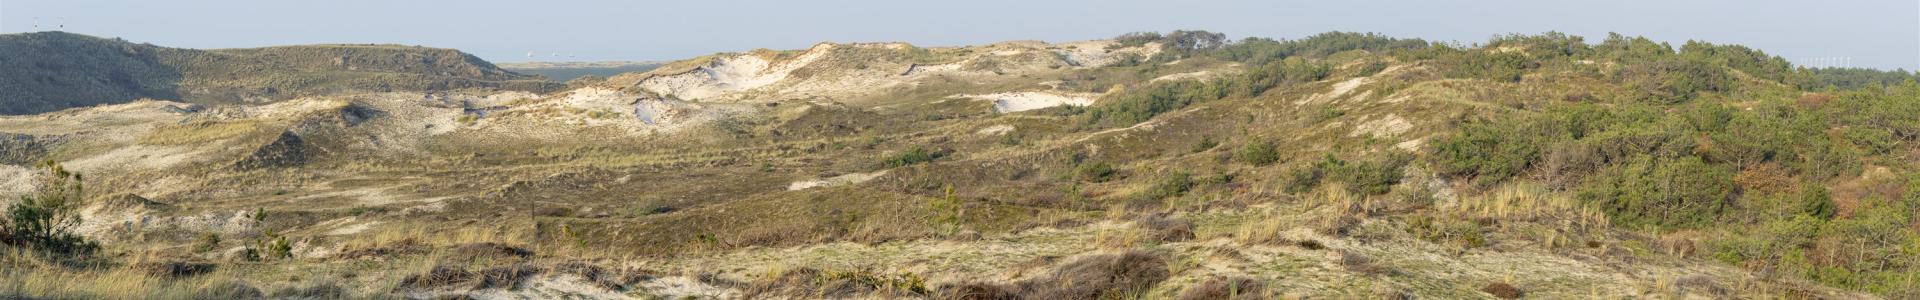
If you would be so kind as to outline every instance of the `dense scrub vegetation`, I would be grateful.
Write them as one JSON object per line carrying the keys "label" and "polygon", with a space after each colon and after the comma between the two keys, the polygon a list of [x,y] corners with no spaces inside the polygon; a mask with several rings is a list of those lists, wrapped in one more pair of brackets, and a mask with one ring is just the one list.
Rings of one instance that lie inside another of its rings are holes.
{"label": "dense scrub vegetation", "polygon": [[[1620,65],[1615,72],[1601,74],[1620,89],[1612,98],[1534,103],[1536,110],[1495,114],[1486,119],[1463,123],[1457,132],[1436,142],[1432,159],[1439,171],[1486,185],[1525,178],[1539,180],[1607,213],[1615,224],[1657,233],[1685,230],[1717,231],[1707,240],[1713,258],[1735,265],[1783,272],[1838,286],[1885,293],[1914,288],[1909,278],[1918,272],[1911,210],[1920,202],[1920,174],[1898,149],[1912,149],[1916,127],[1912,117],[1920,110],[1920,87],[1905,72],[1845,71],[1795,69],[1781,59],[1743,47],[1690,42],[1676,50],[1639,38],[1613,37],[1594,47],[1550,38],[1512,38],[1495,41],[1515,43],[1531,48],[1563,48],[1557,61],[1609,61]],[[1828,187],[1855,188],[1838,208]],[[1905,179],[1875,180],[1871,169],[1892,170]],[[1800,89],[1775,87],[1742,76],[1786,83]],[[1467,64],[1463,67],[1499,70],[1518,66]],[[1862,192],[1858,189],[1906,190],[1902,193]],[[1555,64],[1555,58],[1534,57],[1542,64]]]}
{"label": "dense scrub vegetation", "polygon": [[[1130,34],[1122,42],[1180,44],[1147,64],[1199,57],[1247,64],[1246,73],[1204,81],[1154,83],[1110,98],[1084,115],[1089,124],[1116,126],[1138,123],[1199,102],[1238,97],[1259,98],[1268,90],[1319,81],[1330,76],[1329,56],[1358,49],[1401,62],[1429,66],[1442,78],[1495,83],[1549,85],[1563,90],[1557,97],[1505,100],[1500,107],[1462,116],[1423,153],[1320,158],[1282,165],[1289,169],[1280,184],[1288,193],[1306,193],[1333,181],[1357,195],[1377,195],[1393,191],[1407,165],[1423,165],[1476,191],[1517,183],[1536,184],[1605,214],[1615,226],[1657,235],[1704,231],[1705,257],[1753,270],[1770,270],[1844,288],[1886,293],[1920,288],[1911,278],[1920,275],[1920,224],[1911,218],[1920,211],[1920,168],[1911,160],[1920,125],[1920,86],[1911,72],[1856,69],[1807,69],[1752,48],[1692,41],[1677,47],[1645,38],[1611,35],[1595,45],[1563,33],[1500,36],[1476,46],[1390,38],[1373,34],[1329,33],[1288,41],[1254,38],[1220,44],[1213,35],[1184,32],[1168,35]],[[1271,144],[1256,142],[1235,149],[1234,159],[1256,167],[1284,160],[1271,157]],[[1379,73],[1382,65],[1367,65],[1361,74]]]}
{"label": "dense scrub vegetation", "polygon": [[1415,49],[1424,47],[1424,41],[1393,39],[1371,34],[1327,33],[1296,41],[1278,41],[1261,38],[1250,38],[1239,42],[1227,43],[1218,42],[1225,38],[1219,34],[1182,32],[1162,36],[1155,34],[1129,34],[1118,38],[1121,44],[1142,44],[1152,41],[1172,46],[1142,65],[1155,65],[1187,58],[1217,59],[1242,63],[1251,67],[1243,74],[1205,81],[1173,81],[1150,84],[1104,101],[1105,104],[1089,109],[1085,117],[1086,123],[1111,126],[1133,124],[1145,121],[1159,114],[1183,108],[1194,103],[1221,99],[1232,96],[1247,97],[1258,96],[1277,86],[1310,82],[1324,79],[1330,75],[1332,67],[1306,58],[1353,50],[1380,50]]}
{"label": "dense scrub vegetation", "polygon": [[[1489,120],[1462,124],[1460,131],[1438,142],[1433,163],[1445,172],[1486,184],[1528,177],[1539,179],[1606,211],[1616,223],[1656,232],[1724,229],[1727,234],[1710,242],[1716,258],[1732,264],[1776,268],[1838,286],[1884,291],[1907,281],[1888,282],[1879,279],[1913,274],[1920,265],[1895,253],[1910,253],[1915,241],[1910,217],[1920,199],[1920,177],[1900,149],[1911,149],[1916,128],[1909,117],[1920,110],[1920,86],[1909,81],[1899,86],[1735,101],[1702,101],[1674,104],[1668,94],[1645,94],[1641,100],[1610,103],[1555,103],[1535,114],[1501,114]],[[1848,186],[1868,190],[1905,190],[1900,193],[1854,191],[1844,208],[1836,208],[1827,186]],[[1877,180],[1870,169],[1896,170],[1904,180]],[[1708,89],[1694,86],[1674,91],[1697,93]]]}

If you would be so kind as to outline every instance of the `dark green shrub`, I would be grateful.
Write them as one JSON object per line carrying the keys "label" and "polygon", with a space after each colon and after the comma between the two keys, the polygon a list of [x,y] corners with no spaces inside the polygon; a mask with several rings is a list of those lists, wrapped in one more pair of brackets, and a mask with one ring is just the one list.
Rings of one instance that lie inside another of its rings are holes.
{"label": "dark green shrub", "polygon": [[1264,64],[1250,70],[1236,79],[1231,84],[1239,95],[1248,96],[1258,96],[1271,88],[1285,84],[1293,84],[1316,81],[1327,78],[1332,70],[1326,65],[1307,61],[1301,58],[1290,58]]}
{"label": "dark green shrub", "polygon": [[1578,193],[1579,197],[1589,202],[1598,204],[1617,224],[1692,227],[1710,224],[1727,208],[1734,191],[1733,174],[1728,168],[1709,164],[1696,157],[1685,157],[1664,159],[1640,154],[1622,164],[1615,165],[1589,179]]}
{"label": "dark green shrub", "polygon": [[1372,159],[1359,161],[1339,167],[1336,173],[1337,180],[1347,183],[1349,192],[1365,195],[1374,195],[1385,194],[1401,181],[1404,175],[1404,167],[1412,160],[1412,156],[1398,152],[1394,152]]}
{"label": "dark green shrub", "polygon": [[1689,41],[1681,47],[1679,55],[1690,59],[1702,61],[1712,65],[1728,67],[1756,77],[1788,83],[1802,81],[1790,63],[1785,59],[1739,45],[1716,45],[1711,43],[1696,41]]}
{"label": "dark green shrub", "polygon": [[1309,124],[1316,124],[1328,121],[1345,115],[1346,111],[1330,106],[1322,106],[1308,111],[1312,111],[1308,121]]}
{"label": "dark green shrub", "polygon": [[1356,72],[1358,76],[1371,76],[1383,71],[1388,67],[1387,63],[1379,61],[1369,61],[1360,67]]}
{"label": "dark green shrub", "polygon": [[1165,38],[1159,32],[1130,32],[1117,36],[1113,40],[1118,47],[1135,47],[1142,46],[1148,43],[1157,42]]}
{"label": "dark green shrub", "polygon": [[1184,58],[1189,57],[1219,48],[1228,42],[1224,34],[1197,30],[1176,30],[1165,35],[1161,41],[1164,52],[1160,55],[1177,55],[1173,58]]}
{"label": "dark green shrub", "polygon": [[1712,160],[1730,162],[1741,165],[1748,165],[1771,161],[1779,161],[1794,155],[1793,147],[1807,145],[1803,140],[1813,134],[1825,135],[1820,133],[1823,126],[1816,126],[1812,120],[1801,121],[1780,117],[1802,114],[1798,110],[1790,108],[1772,107],[1764,107],[1751,112],[1734,113],[1729,119],[1723,131],[1705,133],[1714,146],[1703,150],[1702,155]]}
{"label": "dark green shrub", "polygon": [[1539,63],[1520,52],[1461,51],[1449,56],[1445,56],[1441,63],[1449,67],[1444,68],[1444,73],[1447,77],[1458,78],[1481,78],[1495,81],[1510,82],[1519,81],[1528,70],[1540,67]]}
{"label": "dark green shrub", "polygon": [[1288,193],[1295,194],[1305,193],[1317,187],[1332,174],[1345,166],[1345,162],[1330,155],[1327,155],[1317,162],[1290,170],[1283,189]]}
{"label": "dark green shrub", "polygon": [[1920,80],[1920,75],[1909,71],[1897,70],[1892,71],[1861,68],[1820,68],[1807,70],[1806,74],[1795,74],[1804,76],[1788,81],[1805,90],[1816,90],[1830,87],[1849,90],[1860,89],[1869,87],[1894,86],[1910,80]]}
{"label": "dark green shrub", "polygon": [[1552,61],[1574,56],[1592,55],[1592,48],[1586,44],[1583,37],[1557,32],[1547,32],[1535,35],[1521,34],[1509,34],[1494,37],[1485,44],[1485,48],[1500,49],[1520,49],[1539,60],[1546,61]]}
{"label": "dark green shrub", "polygon": [[1433,146],[1437,169],[1444,174],[1461,177],[1470,177],[1483,184],[1497,183],[1520,174],[1540,155],[1539,145],[1530,137],[1522,134],[1512,127],[1501,126],[1502,122],[1475,122],[1462,125],[1458,133],[1437,139]]}
{"label": "dark green shrub", "polygon": [[1242,146],[1241,148],[1235,151],[1235,156],[1239,161],[1256,166],[1264,166],[1269,165],[1279,160],[1279,155],[1275,146],[1269,142],[1252,142]]}
{"label": "dark green shrub", "polygon": [[1202,140],[1194,145],[1190,152],[1195,153],[1203,152],[1217,147],[1219,143],[1209,136],[1210,137],[1203,137]]}
{"label": "dark green shrub", "polygon": [[1849,127],[1844,132],[1846,139],[1854,146],[1868,154],[1876,155],[1889,153],[1896,147],[1896,143],[1891,132],[1884,129],[1860,127]]}
{"label": "dark green shrub", "polygon": [[1000,135],[998,142],[1002,145],[1009,146],[1019,146],[1022,142],[1022,138],[1024,135],[1017,131]]}
{"label": "dark green shrub", "polygon": [[1085,123],[1092,125],[1132,125],[1166,112],[1187,108],[1188,104],[1227,97],[1227,88],[1211,83],[1198,83],[1198,81],[1168,81],[1122,92],[1087,109]]}
{"label": "dark green shrub", "polygon": [[1113,168],[1110,164],[1103,162],[1079,164],[1076,168],[1075,175],[1078,180],[1090,182],[1105,182],[1110,180],[1118,174],[1117,170]]}
{"label": "dark green shrub", "polygon": [[1706,92],[1719,92],[1733,89],[1734,79],[1724,68],[1699,60],[1676,58],[1667,58],[1652,62],[1630,65],[1622,70],[1618,76],[1620,82],[1636,93],[1637,98],[1648,103],[1663,104],[1674,104],[1689,101]]}
{"label": "dark green shrub", "polygon": [[1182,80],[1154,83],[1113,96],[1088,109],[1083,120],[1088,125],[1129,125],[1146,121],[1157,115],[1182,108],[1197,102],[1220,99],[1227,96],[1230,87],[1217,81],[1203,82]]}
{"label": "dark green shrub", "polygon": [[1831,220],[1837,212],[1837,207],[1831,198],[1829,191],[1825,187],[1815,184],[1811,184],[1802,188],[1799,196],[1800,204],[1800,210],[1803,214],[1819,218],[1825,220]]}
{"label": "dark green shrub", "polygon": [[1626,63],[1636,63],[1650,61],[1674,55],[1675,51],[1672,47],[1664,43],[1654,41],[1644,37],[1629,37],[1616,33],[1610,33],[1607,39],[1593,47],[1596,56],[1610,60]]}
{"label": "dark green shrub", "polygon": [[675,211],[677,208],[660,200],[656,200],[652,201],[646,201],[630,209],[630,213],[635,216],[644,216],[668,213]]}
{"label": "dark green shrub", "polygon": [[1161,43],[1162,51],[1160,60],[1171,60],[1183,58],[1205,53],[1225,45],[1229,42],[1224,34],[1198,30],[1177,30],[1163,35],[1157,32],[1136,32],[1124,34],[1114,38],[1115,43],[1112,47],[1133,47],[1142,46],[1149,43]]}
{"label": "dark green shrub", "polygon": [[1355,50],[1362,50],[1379,53],[1386,53],[1429,48],[1429,43],[1419,39],[1397,39],[1374,33],[1338,32],[1325,32],[1302,39],[1285,41],[1263,38],[1248,38],[1236,43],[1232,43],[1210,53],[1209,56],[1225,60],[1241,62],[1247,65],[1262,65],[1267,63],[1292,57],[1323,57],[1336,53]]}
{"label": "dark green shrub", "polygon": [[1536,168],[1544,175],[1543,181],[1550,189],[1559,190],[1579,184],[1586,176],[1599,170],[1606,163],[1606,158],[1600,155],[1596,146],[1576,141],[1564,141],[1550,146],[1536,164]]}
{"label": "dark green shrub", "polygon": [[1377,195],[1387,193],[1403,179],[1405,166],[1413,159],[1412,155],[1399,152],[1391,152],[1374,158],[1351,162],[1338,159],[1330,155],[1325,156],[1320,160],[1308,165],[1298,167],[1289,171],[1282,187],[1287,193],[1296,194],[1308,192],[1328,181],[1340,182],[1347,184],[1347,192],[1366,195]]}
{"label": "dark green shrub", "polygon": [[[1822,241],[1835,241],[1844,246],[1819,248],[1835,257],[1851,258],[1817,261],[1813,264],[1827,271],[1809,277],[1822,283],[1852,289],[1864,289],[1878,293],[1885,293],[1910,289],[1914,287],[1911,283],[1892,278],[1902,278],[1911,272],[1892,266],[1889,262],[1902,261],[1912,256],[1910,248],[1917,234],[1909,228],[1912,220],[1912,209],[1906,203],[1873,197],[1861,198],[1852,216],[1832,220],[1820,233]],[[1819,247],[1830,244],[1818,243]]]}
{"label": "dark green shrub", "polygon": [[1141,192],[1135,199],[1141,203],[1153,202],[1168,198],[1177,197],[1183,195],[1192,189],[1195,184],[1194,180],[1190,174],[1185,172],[1174,172],[1166,175],[1156,182],[1146,190]]}
{"label": "dark green shrub", "polygon": [[1862,154],[1853,147],[1846,145],[1844,141],[1835,138],[1831,139],[1822,134],[1821,136],[1798,140],[1791,152],[1782,157],[1791,159],[1788,165],[1804,175],[1814,179],[1826,179],[1838,177],[1849,177],[1858,174],[1862,167]]}
{"label": "dark green shrub", "polygon": [[883,160],[883,165],[890,167],[898,167],[935,161],[948,155],[948,151],[941,149],[936,149],[920,146],[913,146],[913,147],[895,154]]}

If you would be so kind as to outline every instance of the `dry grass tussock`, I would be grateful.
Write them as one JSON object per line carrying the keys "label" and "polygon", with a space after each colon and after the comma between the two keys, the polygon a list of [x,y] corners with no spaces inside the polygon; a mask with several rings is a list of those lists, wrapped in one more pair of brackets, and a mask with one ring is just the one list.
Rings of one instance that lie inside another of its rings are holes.
{"label": "dry grass tussock", "polygon": [[1268,295],[1263,295],[1264,285],[1259,281],[1244,277],[1221,277],[1217,276],[1187,287],[1180,292],[1177,299],[1184,300],[1202,300],[1225,299],[1233,300],[1248,299],[1269,299]]}
{"label": "dry grass tussock", "polygon": [[770,271],[760,280],[747,284],[743,297],[752,298],[788,297],[799,299],[828,298],[844,298],[863,295],[883,295],[888,298],[915,297],[928,295],[930,291],[924,278],[910,273],[890,274],[868,270],[850,271],[826,271],[810,268],[789,269],[779,268]]}
{"label": "dry grass tussock", "polygon": [[1086,299],[1134,299],[1142,297],[1155,286],[1171,277],[1166,254],[1137,250],[1123,252],[1086,255],[1055,266],[1049,271],[1027,279],[1007,284],[998,284],[974,282],[944,285],[933,295],[934,299],[1063,299],[1067,300]]}
{"label": "dry grass tussock", "polygon": [[566,257],[586,259],[602,258],[611,259],[631,259],[633,254],[614,247],[594,247],[580,245],[577,234],[568,234],[574,229],[570,226],[549,224],[541,225],[549,228],[548,232],[536,232],[535,226],[520,223],[494,227],[466,227],[443,230],[434,230],[419,226],[395,226],[342,243],[343,254],[416,253],[429,251],[442,247],[510,247],[515,252],[526,252],[509,256],[527,257],[536,254],[551,257]]}
{"label": "dry grass tussock", "polygon": [[1441,212],[1448,215],[1476,219],[1489,219],[1513,222],[1525,222],[1559,226],[1563,228],[1581,230],[1602,230],[1610,228],[1610,221],[1603,212],[1583,204],[1567,196],[1551,193],[1538,186],[1521,183],[1511,183],[1481,195],[1465,197],[1451,205],[1441,205]]}
{"label": "dry grass tussock", "polygon": [[242,283],[236,274],[223,268],[207,265],[140,257],[126,263],[110,265],[70,265],[52,262],[20,252],[13,252],[0,259],[0,295],[37,295],[52,298],[147,299],[226,299],[259,297],[264,295],[259,289]]}
{"label": "dry grass tussock", "polygon": [[1235,240],[1242,244],[1252,245],[1256,244],[1287,245],[1305,243],[1311,241],[1296,241],[1285,237],[1285,232],[1298,228],[1309,228],[1320,234],[1336,236],[1345,235],[1349,230],[1358,225],[1366,218],[1386,206],[1384,200],[1370,199],[1348,193],[1345,188],[1335,184],[1330,184],[1316,195],[1312,195],[1302,200],[1311,208],[1303,211],[1289,211],[1278,207],[1270,208],[1264,212],[1257,212],[1250,216],[1250,221],[1242,224],[1234,233]]}
{"label": "dry grass tussock", "polygon": [[260,122],[254,121],[247,121],[243,122],[226,122],[222,123],[206,122],[168,126],[157,129],[143,138],[140,142],[144,144],[155,145],[193,145],[251,135],[263,134],[272,130]]}
{"label": "dry grass tussock", "polygon": [[1098,232],[1094,238],[1094,244],[1106,249],[1125,249],[1191,240],[1195,238],[1195,229],[1192,222],[1175,216],[1165,215],[1145,215],[1137,218],[1127,226],[1106,229]]}

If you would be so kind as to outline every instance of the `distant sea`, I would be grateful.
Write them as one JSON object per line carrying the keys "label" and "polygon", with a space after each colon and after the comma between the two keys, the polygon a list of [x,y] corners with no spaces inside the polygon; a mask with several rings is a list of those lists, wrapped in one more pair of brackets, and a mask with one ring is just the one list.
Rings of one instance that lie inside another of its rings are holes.
{"label": "distant sea", "polygon": [[554,81],[564,82],[584,76],[591,75],[603,77],[611,77],[618,74],[630,72],[644,72],[657,68],[660,64],[638,64],[612,67],[574,67],[552,68],[523,68],[503,67],[511,71],[523,74],[540,75]]}

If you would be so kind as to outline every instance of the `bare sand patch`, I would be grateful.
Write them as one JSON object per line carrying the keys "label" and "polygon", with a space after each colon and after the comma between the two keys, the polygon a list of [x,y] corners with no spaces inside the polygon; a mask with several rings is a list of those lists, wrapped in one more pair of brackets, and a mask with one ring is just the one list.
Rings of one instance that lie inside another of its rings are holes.
{"label": "bare sand patch", "polygon": [[885,174],[886,170],[868,173],[853,173],[820,179],[794,182],[789,185],[788,190],[793,191],[819,187],[826,187],[853,184],[867,181],[878,177]]}
{"label": "bare sand patch", "polygon": [[1015,126],[1003,124],[995,125],[980,129],[975,133],[983,135],[1003,135],[1011,132],[1017,128],[1013,127]]}
{"label": "bare sand patch", "polygon": [[1348,135],[1352,137],[1357,137],[1365,135],[1369,135],[1377,137],[1389,137],[1396,136],[1409,130],[1412,128],[1412,124],[1405,119],[1394,114],[1387,114],[1386,116],[1374,119],[1364,121],[1355,127],[1354,131]]}
{"label": "bare sand patch", "polygon": [[1006,92],[981,95],[962,95],[958,97],[990,101],[994,104],[994,112],[1007,113],[1040,109],[1066,105],[1079,106],[1092,105],[1095,95],[1083,93],[1026,92]]}

